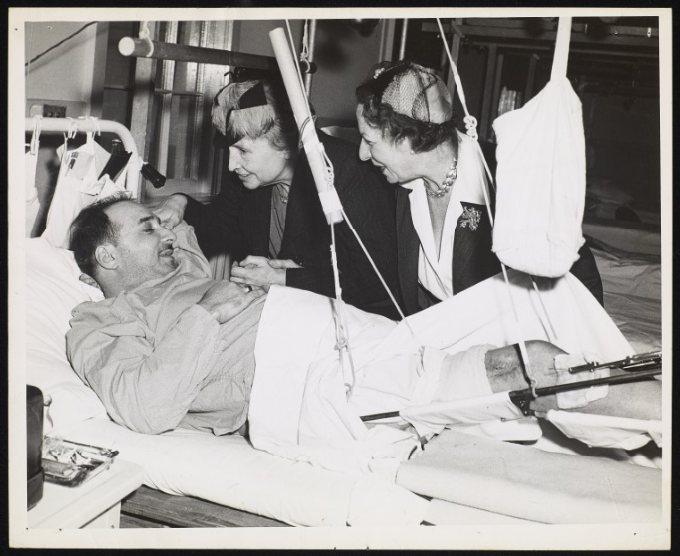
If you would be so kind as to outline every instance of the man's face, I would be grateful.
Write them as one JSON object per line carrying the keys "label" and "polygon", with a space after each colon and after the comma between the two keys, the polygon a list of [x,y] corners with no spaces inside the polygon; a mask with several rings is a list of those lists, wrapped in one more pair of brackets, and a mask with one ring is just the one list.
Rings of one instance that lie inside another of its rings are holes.
{"label": "man's face", "polygon": [[173,258],[174,249],[173,244],[177,238],[174,232],[161,226],[159,218],[148,209],[132,201],[122,201],[107,208],[106,213],[110,220],[118,228],[117,243],[112,248],[116,263],[126,289],[129,290],[149,280],[163,277],[176,269],[179,263]]}

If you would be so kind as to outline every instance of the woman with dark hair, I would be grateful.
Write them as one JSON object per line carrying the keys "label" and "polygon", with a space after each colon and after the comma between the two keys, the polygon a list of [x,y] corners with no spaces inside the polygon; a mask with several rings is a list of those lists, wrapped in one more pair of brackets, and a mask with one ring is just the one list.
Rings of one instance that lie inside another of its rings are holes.
{"label": "woman with dark hair", "polygon": [[[171,227],[184,219],[195,228],[199,244],[208,257],[220,253],[229,253],[235,262],[231,270],[231,281],[268,288],[272,284],[291,286],[334,297],[335,293],[330,251],[331,235],[304,150],[300,149],[298,128],[284,90],[265,80],[229,84],[216,96],[212,111],[213,124],[219,133],[225,136],[229,151],[229,173],[218,195],[210,205],[204,205],[184,194],[173,195],[155,210],[163,223]],[[345,211],[388,285],[397,298],[394,193],[373,166],[359,160],[355,145],[316,130],[334,169],[335,186]],[[346,302],[365,310],[397,318],[397,312],[347,223],[343,221],[335,226],[336,244],[342,296]]]}
{"label": "woman with dark hair", "polygon": [[[408,61],[380,62],[356,91],[358,128],[361,134],[360,159],[369,160],[380,169],[390,183],[397,184],[397,232],[399,285],[406,313],[412,314],[454,295],[499,272],[500,263],[492,251],[492,231],[483,191],[487,186],[486,174],[481,156],[472,139],[457,130],[451,95],[443,81],[432,70]],[[585,244],[572,270],[602,303],[602,285],[592,254]]]}

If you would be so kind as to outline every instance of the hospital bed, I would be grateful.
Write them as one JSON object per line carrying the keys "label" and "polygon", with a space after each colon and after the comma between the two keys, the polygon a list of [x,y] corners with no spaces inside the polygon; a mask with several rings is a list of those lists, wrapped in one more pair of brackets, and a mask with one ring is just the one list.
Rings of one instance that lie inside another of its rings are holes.
{"label": "hospital bed", "polygon": [[[137,434],[110,421],[95,394],[74,374],[65,356],[64,339],[72,309],[80,302],[97,298],[98,292],[78,280],[80,273],[70,252],[50,245],[44,238],[26,239],[27,382],[37,386],[53,400],[48,411],[49,435],[119,450],[119,457],[138,463],[144,468],[144,487],[122,503],[123,527],[175,527],[354,526],[444,524],[521,524],[530,521],[553,523],[626,523],[661,521],[661,472],[657,455],[636,454],[646,465],[634,465],[618,451],[588,450],[581,442],[560,439],[546,452],[533,447],[493,442],[448,430],[434,446],[445,451],[447,444],[470,457],[448,458],[446,482],[461,485],[446,500],[403,485],[411,480],[391,483],[377,477],[343,474],[255,450],[241,435],[219,436],[181,429],[155,436]],[[593,239],[605,290],[605,303],[612,305],[611,315],[638,352],[660,347],[660,259],[656,254],[629,250],[635,243],[621,238],[617,227],[592,225],[586,231]],[[490,459],[503,459],[509,474],[503,477],[481,464]],[[491,498],[517,500],[527,496],[537,501],[535,507],[525,504],[495,504]],[[491,479],[502,496],[482,495]],[[647,235],[640,245],[658,244],[659,239]],[[546,439],[556,436],[554,429],[545,428]],[[644,315],[644,326],[634,326],[640,315]],[[518,472],[529,467],[532,474]],[[629,273],[623,279],[620,268]],[[566,504],[569,511],[557,510]],[[604,491],[597,485],[608,484]]]}

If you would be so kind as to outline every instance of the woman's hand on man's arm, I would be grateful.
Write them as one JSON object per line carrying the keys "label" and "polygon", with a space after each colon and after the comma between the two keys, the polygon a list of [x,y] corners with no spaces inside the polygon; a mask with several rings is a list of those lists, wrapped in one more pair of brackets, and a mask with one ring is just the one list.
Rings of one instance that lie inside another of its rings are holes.
{"label": "woman's hand on man's arm", "polygon": [[230,280],[237,283],[263,287],[267,291],[271,285],[286,285],[286,270],[293,268],[301,268],[302,267],[291,260],[268,259],[261,256],[248,256],[242,261],[232,264]]}

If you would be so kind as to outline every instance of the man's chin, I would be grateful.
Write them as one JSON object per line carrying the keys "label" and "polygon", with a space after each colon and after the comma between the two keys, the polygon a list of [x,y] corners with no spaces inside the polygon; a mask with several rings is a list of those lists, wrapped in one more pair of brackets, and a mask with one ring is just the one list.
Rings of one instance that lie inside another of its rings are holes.
{"label": "man's chin", "polygon": [[179,261],[176,260],[174,256],[168,255],[164,255],[166,256],[163,256],[164,265],[167,267],[169,272],[176,269],[179,265]]}

